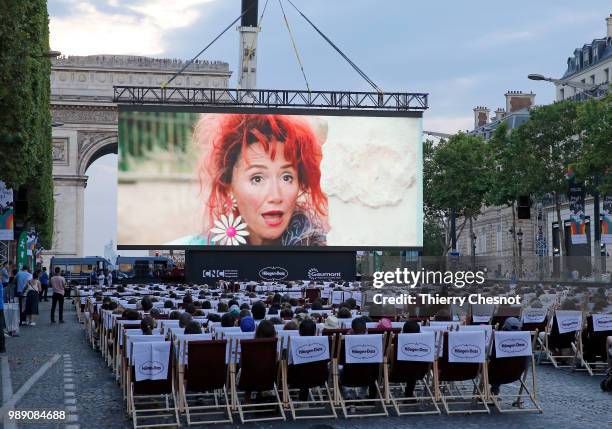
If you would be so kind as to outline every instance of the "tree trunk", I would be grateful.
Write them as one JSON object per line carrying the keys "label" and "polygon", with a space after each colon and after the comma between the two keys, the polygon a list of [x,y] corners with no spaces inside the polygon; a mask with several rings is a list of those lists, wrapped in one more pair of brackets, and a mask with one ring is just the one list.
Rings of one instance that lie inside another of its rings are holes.
{"label": "tree trunk", "polygon": [[565,238],[564,224],[561,218],[559,197],[557,191],[554,191],[554,197],[555,207],[559,229],[559,239],[560,243],[559,247],[560,251],[559,260],[560,277],[565,279],[565,260],[567,253]]}
{"label": "tree trunk", "polygon": [[476,269],[476,259],[475,261],[476,253],[474,236],[473,223],[473,219],[471,215],[469,218],[469,238],[472,261],[472,270],[475,271]]}

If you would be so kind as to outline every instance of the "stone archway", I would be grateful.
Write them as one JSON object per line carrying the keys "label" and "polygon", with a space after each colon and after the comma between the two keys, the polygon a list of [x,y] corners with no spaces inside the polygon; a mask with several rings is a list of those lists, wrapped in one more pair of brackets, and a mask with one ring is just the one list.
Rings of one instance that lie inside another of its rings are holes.
{"label": "stone archway", "polygon": [[[53,173],[55,206],[54,219],[54,233],[52,249],[45,251],[43,256],[48,260],[52,256],[78,257],[83,255],[84,213],[84,190],[87,185],[86,171],[93,162],[104,155],[118,152],[118,132],[117,107],[113,102],[113,85],[132,84],[147,86],[157,86],[166,81],[186,64],[182,61],[167,59],[158,59],[134,56],[107,55],[62,57],[52,60],[51,83],[51,109],[53,121],[56,125],[53,129]],[[230,73],[228,63],[217,61],[196,61],[174,81],[175,86],[227,88]]]}

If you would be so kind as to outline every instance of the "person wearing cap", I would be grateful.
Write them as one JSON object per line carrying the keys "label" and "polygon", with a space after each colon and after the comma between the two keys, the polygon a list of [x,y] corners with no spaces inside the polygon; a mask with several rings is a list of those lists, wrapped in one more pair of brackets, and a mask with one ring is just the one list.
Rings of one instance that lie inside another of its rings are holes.
{"label": "person wearing cap", "polygon": [[[502,327],[501,331],[520,331],[522,327],[520,320],[514,317],[508,317],[505,321]],[[491,393],[494,395],[499,395],[500,389],[500,384],[491,384]]]}
{"label": "person wearing cap", "polygon": [[337,329],[341,326],[337,317],[332,315],[330,315],[325,319],[324,328],[325,329]]}
{"label": "person wearing cap", "polygon": [[240,328],[242,332],[254,332],[255,330],[255,323],[254,319],[250,316],[246,316],[248,317],[241,318],[240,321]]}

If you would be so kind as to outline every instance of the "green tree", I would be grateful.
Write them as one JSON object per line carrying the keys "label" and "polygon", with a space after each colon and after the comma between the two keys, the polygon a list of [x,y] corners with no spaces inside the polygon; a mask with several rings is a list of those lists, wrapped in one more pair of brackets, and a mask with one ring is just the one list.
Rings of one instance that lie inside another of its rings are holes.
{"label": "green tree", "polygon": [[40,234],[42,245],[51,248],[53,228],[53,196],[51,148],[50,83],[49,39],[47,5],[45,0],[33,0],[13,1],[1,0],[0,5],[2,19],[0,23],[0,38],[2,45],[0,56],[0,177],[10,188],[17,189],[23,186],[28,189],[29,206],[26,220],[29,225],[35,227]]}
{"label": "green tree", "polygon": [[[471,249],[473,246],[473,221],[480,212],[483,203],[489,186],[489,178],[490,164],[486,145],[482,138],[465,134],[459,133],[429,149],[431,153],[425,152],[426,156],[430,156],[430,160],[425,163],[426,169],[425,186],[427,209],[439,213],[444,213],[445,219],[449,219],[451,209],[455,209],[457,216],[464,216],[464,223],[458,230],[457,236],[461,236],[466,220],[469,224]],[[448,238],[445,244],[445,254],[450,248],[450,238],[447,233]]]}
{"label": "green tree", "polygon": [[533,190],[536,195],[552,194],[558,221],[560,226],[559,230],[561,247],[561,269],[564,273],[564,258],[567,254],[563,225],[560,212],[561,198],[567,191],[568,187],[565,173],[568,167],[579,160],[581,151],[581,143],[578,137],[577,110],[577,103],[572,101],[562,101],[556,103],[535,108],[531,110],[530,119],[515,131],[518,142],[526,154],[534,185]]}

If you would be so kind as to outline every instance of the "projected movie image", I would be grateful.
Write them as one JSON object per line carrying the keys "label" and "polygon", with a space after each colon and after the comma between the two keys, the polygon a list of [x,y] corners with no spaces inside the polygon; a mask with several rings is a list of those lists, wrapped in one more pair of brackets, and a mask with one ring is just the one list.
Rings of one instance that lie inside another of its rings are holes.
{"label": "projected movie image", "polygon": [[119,115],[118,245],[192,246],[371,247],[422,247],[422,178],[421,119],[412,117],[323,116],[307,115],[122,111]]}

